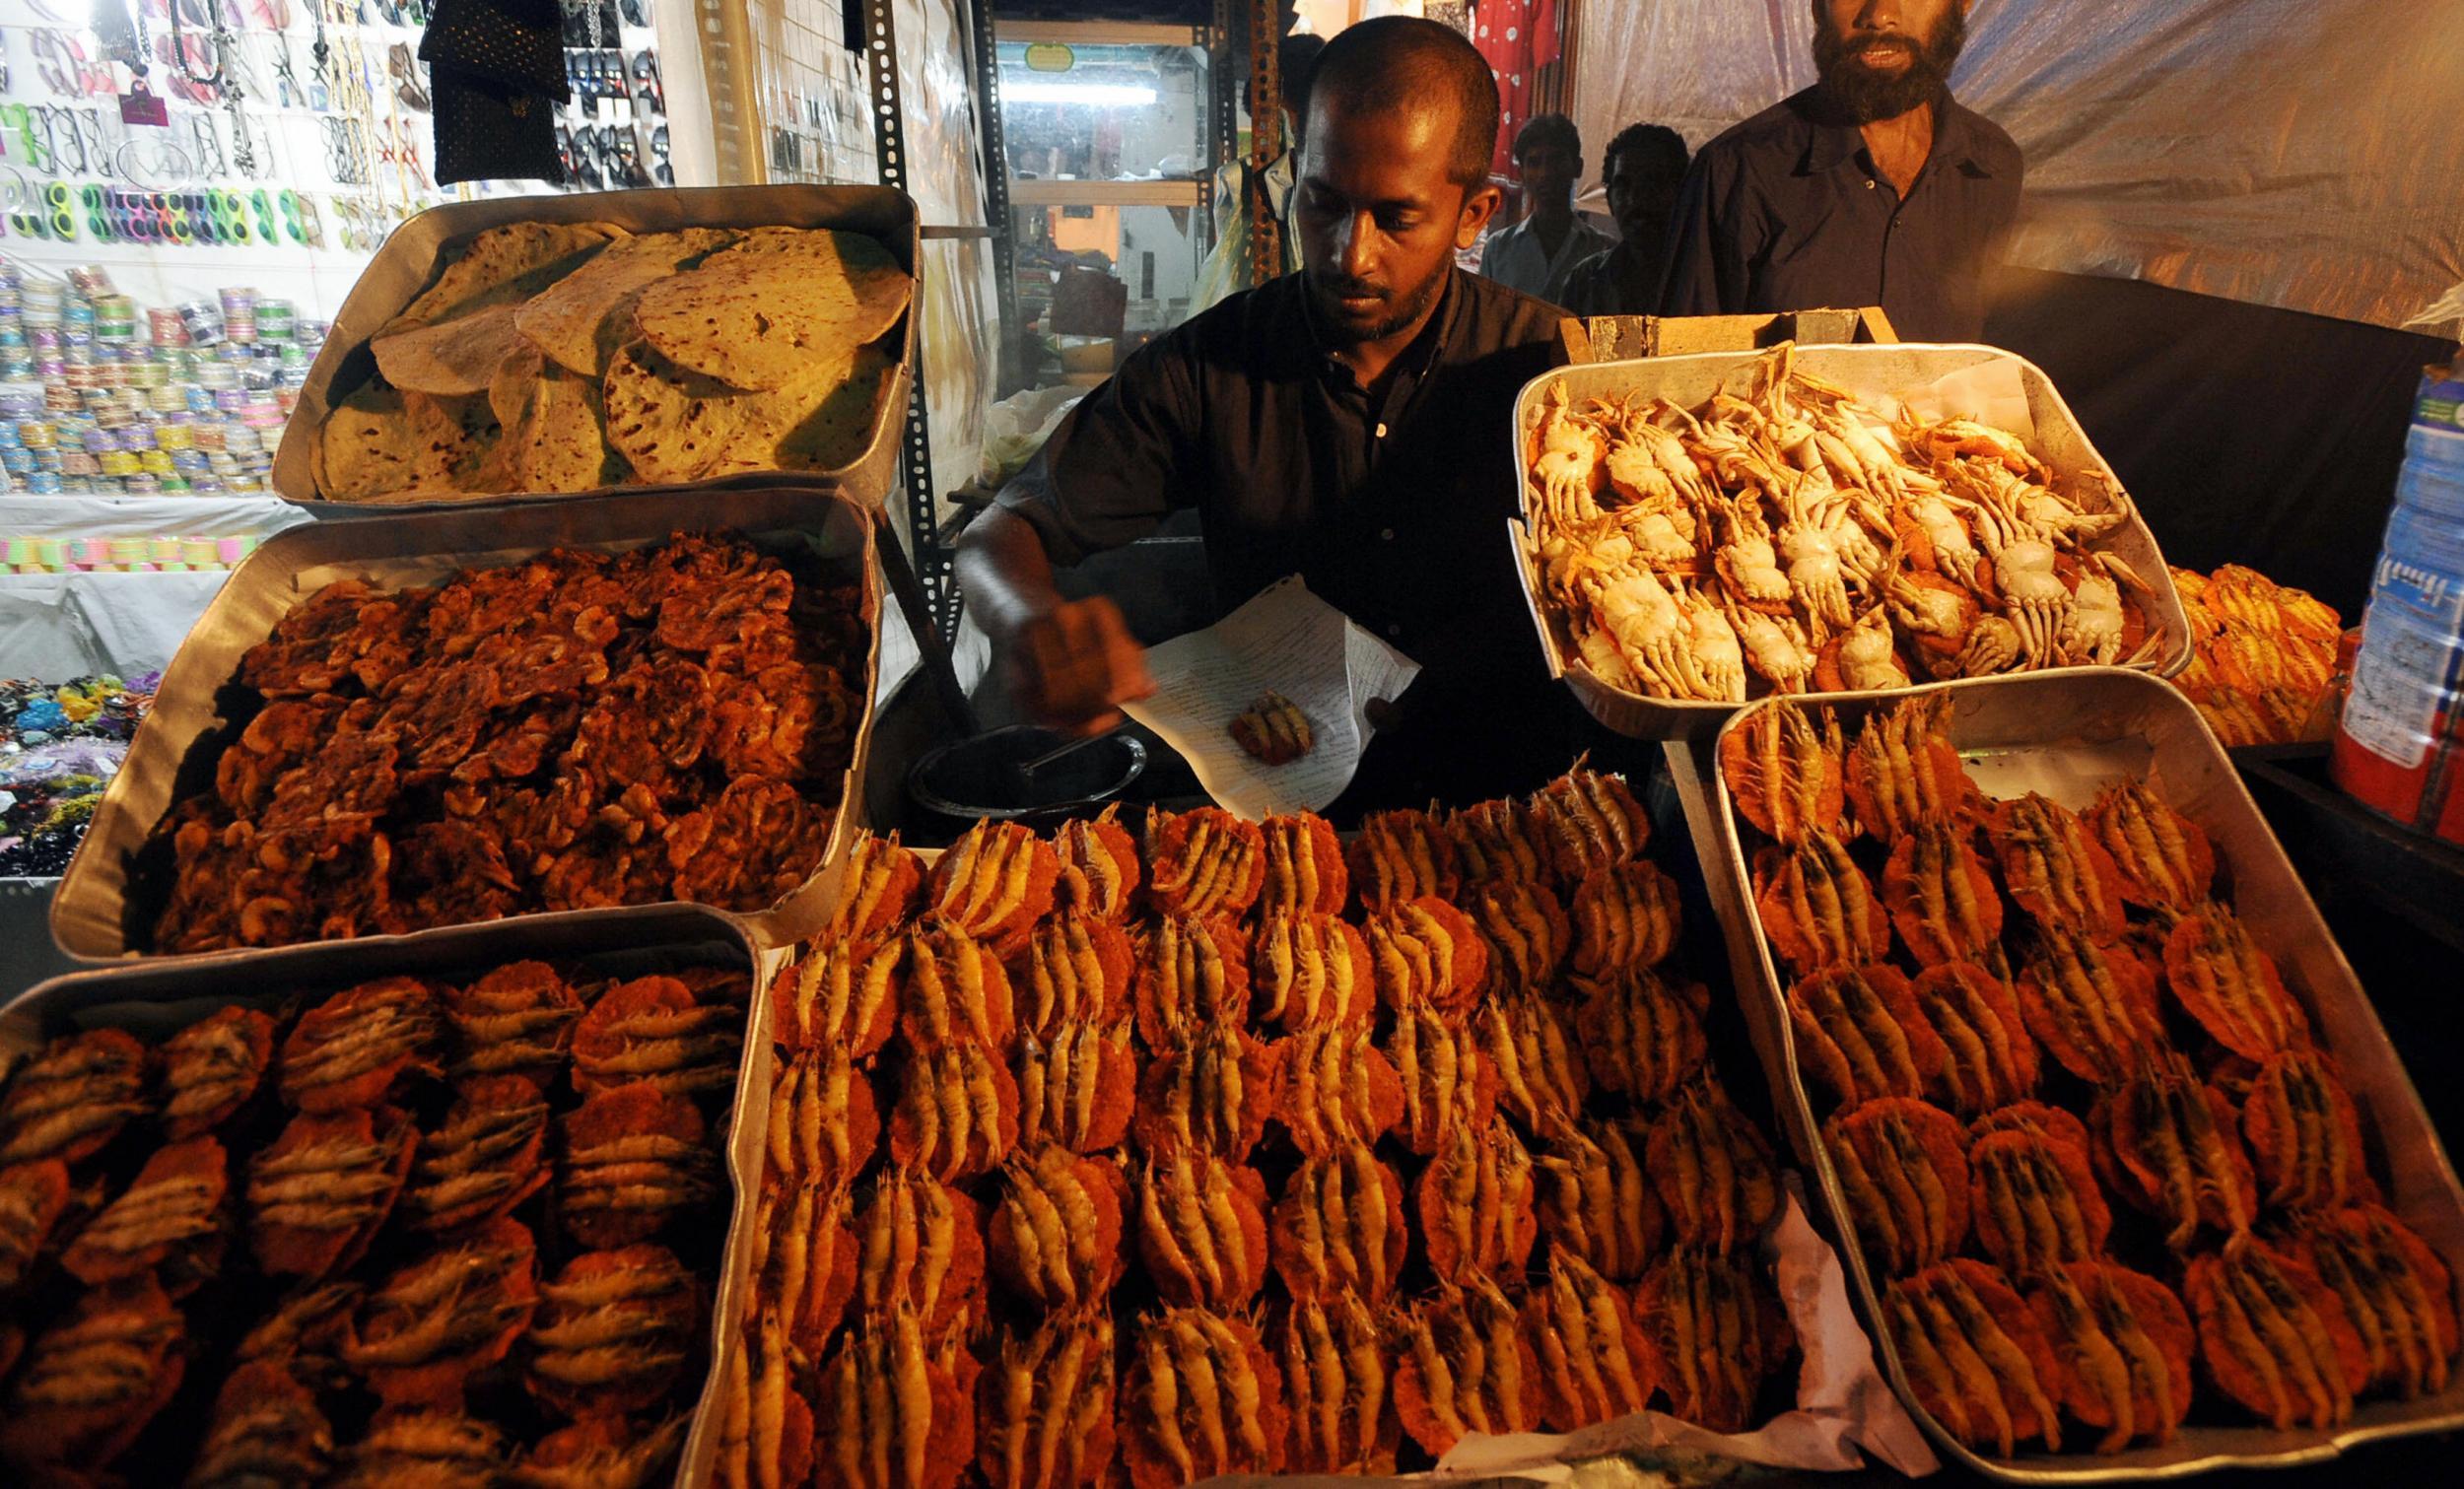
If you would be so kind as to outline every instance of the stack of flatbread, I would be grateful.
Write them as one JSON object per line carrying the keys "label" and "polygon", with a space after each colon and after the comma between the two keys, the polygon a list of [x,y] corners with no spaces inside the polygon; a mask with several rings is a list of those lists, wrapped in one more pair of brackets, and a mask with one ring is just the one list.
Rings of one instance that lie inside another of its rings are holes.
{"label": "stack of flatbread", "polygon": [[862,453],[897,361],[883,341],[911,301],[914,283],[877,240],[852,233],[773,227],[634,234],[609,224],[515,224],[479,234],[430,287],[371,339],[378,375],[333,404],[314,444],[314,481],[321,497],[338,502],[415,502],[518,493],[574,493],[624,483],[680,484],[746,472],[837,469]]}

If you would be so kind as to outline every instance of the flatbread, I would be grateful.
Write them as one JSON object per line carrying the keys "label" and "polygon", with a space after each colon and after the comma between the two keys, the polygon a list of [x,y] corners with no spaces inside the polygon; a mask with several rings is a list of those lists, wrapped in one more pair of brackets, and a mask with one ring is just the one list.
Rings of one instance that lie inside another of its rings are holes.
{"label": "flatbread", "polygon": [[401,395],[413,432],[414,444],[410,465],[411,491],[423,493],[453,493],[473,491],[479,469],[502,431],[485,395],[442,397],[406,389]]}
{"label": "flatbread", "polygon": [[539,350],[526,344],[502,366],[490,388],[490,406],[503,431],[475,482],[480,488],[495,493],[578,493],[613,483],[597,378],[577,376],[548,362]]}
{"label": "flatbread", "polygon": [[641,294],[651,285],[737,241],[741,235],[729,230],[694,228],[671,233],[649,234],[620,238],[520,307],[517,321],[521,333],[566,372],[596,378],[602,374],[619,346],[633,337],[632,310]]}
{"label": "flatbread", "polygon": [[444,321],[377,338],[370,344],[384,379],[399,389],[445,396],[462,396],[487,392],[496,373],[516,348],[528,345],[517,328],[518,305],[497,305]]}
{"label": "flatbread", "polygon": [[653,484],[675,484],[700,480],[733,448],[746,417],[745,403],[733,390],[710,377],[671,364],[639,339],[621,348],[611,364],[603,384],[607,440],[627,459],[637,480]]}
{"label": "flatbread", "polygon": [[419,443],[400,392],[373,379],[331,409],[320,428],[312,453],[313,478],[318,492],[330,501],[364,501],[404,488],[410,482],[413,454]]}
{"label": "flatbread", "polygon": [[376,334],[380,337],[452,318],[488,305],[519,304],[579,266],[587,256],[627,233],[612,224],[514,223],[482,232],[445,266],[439,279]]}
{"label": "flatbread", "polygon": [[845,364],[855,349],[885,334],[907,307],[915,285],[878,241],[861,235],[825,230],[772,229],[749,234],[744,241],[643,293],[635,312],[645,340],[674,364],[745,390],[776,390],[820,365]]}
{"label": "flatbread", "polygon": [[823,369],[774,391],[744,395],[746,410],[744,428],[715,475],[760,470],[827,471],[851,465],[865,451],[895,364],[891,355],[879,346],[858,347],[850,365]]}

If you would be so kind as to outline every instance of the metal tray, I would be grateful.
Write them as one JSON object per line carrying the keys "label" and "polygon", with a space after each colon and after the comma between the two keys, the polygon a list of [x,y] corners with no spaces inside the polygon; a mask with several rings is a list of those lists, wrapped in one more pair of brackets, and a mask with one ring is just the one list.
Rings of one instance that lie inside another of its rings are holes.
{"label": "metal tray", "polygon": [[[485,230],[519,222],[562,223],[610,222],[639,234],[696,227],[787,226],[858,232],[879,240],[911,277],[920,273],[920,229],[913,199],[889,187],[784,185],[646,189],[572,195],[500,197],[435,207],[408,220],[387,237],[352,288],[310,369],[277,450],[270,481],[277,494],[328,517],[524,501],[571,501],[564,495],[488,495],[456,501],[395,504],[335,503],[318,499],[310,452],[335,389],[355,390],[376,372],[367,341],[430,284],[443,257]],[[835,471],[742,475],[685,487],[617,486],[580,495],[655,490],[726,490],[759,487],[837,485],[874,507],[882,504],[896,459],[897,431],[905,416],[916,353],[917,315],[913,305],[894,332],[896,361],[862,455]]]}
{"label": "metal tray", "polygon": [[[42,982],[0,1008],[0,1069],[50,1037],[100,1027],[123,1028],[152,1044],[222,1007],[238,1003],[263,1007],[301,990],[332,991],[386,975],[456,977],[523,959],[595,959],[613,974],[642,975],[675,966],[737,960],[753,978],[751,1005],[762,1009],[771,967],[743,926],[728,916],[695,906],[666,906],[550,915],[457,927],[378,942],[331,942],[72,974]],[[720,1352],[736,1336],[749,1226],[762,1171],[769,1048],[747,1035],[724,1152],[732,1189],[727,1233],[713,1285],[710,1355],[674,1481],[681,1486],[704,1481],[702,1444],[717,1432]],[[747,1102],[743,1092],[764,1091],[765,1099]]]}
{"label": "metal tray", "polygon": [[[1912,691],[1951,694],[1949,732],[1979,787],[1995,798],[2035,790],[2077,809],[2117,778],[2139,775],[2211,837],[2236,909],[2257,941],[2308,996],[2314,1035],[2344,1068],[2387,1186],[2386,1203],[2446,1258],[2464,1257],[2464,1189],[2372,1005],[2226,755],[2184,695],[2156,678],[2119,667],[1952,682]],[[2357,1444],[2464,1426],[2464,1370],[2435,1397],[2359,1405],[2350,1424],[2336,1431],[2186,1424],[2171,1443],[2108,1455],[2030,1454],[2007,1460],[1979,1455],[1946,1434],[1911,1393],[1888,1330],[1881,1326],[1876,1284],[1854,1236],[1840,1183],[1819,1141],[1814,1108],[1800,1074],[1777,968],[1753,903],[1748,866],[1726,779],[1716,776],[1712,798],[1718,844],[1705,846],[1704,862],[1724,861],[1715,888],[1745,1011],[1767,1064],[1776,1105],[1822,1202],[1886,1375],[1905,1404],[1947,1455],[1976,1473],[2014,1484],[2072,1484],[2170,1478],[2226,1467],[2284,1466],[2327,1460]],[[1845,730],[1899,694],[1867,695],[1834,705]],[[1721,732],[1739,727],[1768,702],[1747,706]]]}
{"label": "metal tray", "polygon": [[[53,899],[49,924],[59,949],[82,962],[135,955],[125,925],[130,860],[182,786],[193,750],[219,723],[219,693],[234,678],[240,659],[299,601],[333,579],[359,575],[388,587],[430,581],[456,568],[495,567],[558,545],[613,553],[662,539],[677,530],[731,529],[765,545],[808,551],[863,585],[863,611],[871,636],[857,687],[866,701],[843,789],[841,814],[821,864],[802,887],[763,912],[740,916],[762,942],[792,939],[822,922],[829,911],[825,883],[860,817],[878,660],[882,576],[874,542],[889,541],[874,516],[838,487],[768,487],[740,491],[635,493],[506,507],[459,507],[300,526],[272,538],[241,563],[192,629],[162,679],[155,707],[132,743]],[[440,932],[361,938],[360,945],[418,940]],[[579,911],[577,916],[609,915],[611,911]]]}
{"label": "metal tray", "polygon": [[[2035,428],[2034,450],[2059,475],[2097,472],[2119,490],[2121,484],[2088,438],[2049,377],[2029,361],[1987,345],[1887,344],[1799,345],[1794,354],[1797,368],[1861,393],[1877,396],[1921,387],[1955,372],[1987,364],[2006,364],[2017,370]],[[1537,550],[1529,529],[1530,483],[1520,485],[1521,517],[1508,521],[1525,598],[1551,675],[1563,679],[1589,712],[1614,732],[1638,738],[1698,739],[1710,737],[1744,705],[1652,699],[1610,687],[1574,662],[1577,654],[1562,620],[1550,614],[1541,598]],[[1749,350],[1585,365],[1551,371],[1526,384],[1513,410],[1511,436],[1518,470],[1549,390],[1560,385],[1575,404],[1608,394],[1665,397],[1691,408],[1708,399],[1732,372],[1767,353]],[[2189,624],[2154,535],[2137,508],[2103,547],[2119,556],[2154,588],[2147,600],[2152,631],[2163,643],[2151,670],[2169,678],[2189,663],[2193,642]],[[1800,696],[1821,700],[1851,695],[1814,693]]]}

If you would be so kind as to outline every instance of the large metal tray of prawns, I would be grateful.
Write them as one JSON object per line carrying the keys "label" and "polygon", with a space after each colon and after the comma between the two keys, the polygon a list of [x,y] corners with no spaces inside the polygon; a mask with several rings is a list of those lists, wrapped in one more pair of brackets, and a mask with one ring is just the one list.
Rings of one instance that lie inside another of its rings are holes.
{"label": "large metal tray of prawns", "polygon": [[586,961],[591,972],[628,979],[685,966],[742,964],[751,980],[752,1008],[723,1151],[731,1186],[722,1245],[705,1281],[710,1284],[709,1354],[673,1480],[681,1488],[706,1482],[724,1405],[722,1355],[738,1337],[751,1223],[764,1162],[770,1052],[763,1018],[768,983],[782,956],[759,945],[740,919],[697,905],[668,905],[551,914],[439,929],[414,936],[319,943],[158,961],[72,973],[39,983],[0,1007],[0,1069],[51,1038],[95,1028],[119,1028],[153,1045],[220,1008],[237,1004],[268,1009],[301,992],[323,994],[391,975],[451,978],[521,960]]}
{"label": "large metal tray of prawns", "polygon": [[[1888,344],[1798,345],[1792,355],[1797,369],[1870,398],[1904,393],[1986,364],[2005,364],[2017,372],[2034,427],[2033,450],[2061,478],[2091,474],[2116,492],[2123,486],[2091,442],[2049,376],[2023,357],[1983,345]],[[1565,626],[1543,603],[1537,546],[1530,525],[1531,483],[1520,479],[1520,517],[1508,520],[1519,577],[1551,675],[1562,679],[1589,712],[1610,730],[1635,738],[1698,740],[1712,736],[1744,705],[1650,698],[1608,686],[1582,664]],[[1573,405],[1608,396],[1669,399],[1691,409],[1710,398],[1733,373],[1768,353],[1747,350],[1594,364],[1552,370],[1526,384],[1514,405],[1511,434],[1517,471],[1529,471],[1528,453],[1545,402],[1560,390]],[[2149,669],[2168,678],[2189,664],[2193,642],[2190,626],[2154,534],[2135,505],[2123,525],[2096,546],[2121,558],[2150,587],[2144,598],[2152,640],[2157,641]],[[1816,700],[1847,695],[1808,694]]]}
{"label": "large metal tray of prawns", "polygon": [[[827,884],[860,820],[874,711],[884,580],[876,543],[889,540],[855,494],[810,486],[583,497],[549,504],[416,510],[292,528],[249,555],[195,624],[163,676],[155,707],[133,741],[53,899],[49,920],[55,944],[71,958],[92,963],[150,953],[132,927],[132,900],[145,896],[136,860],[156,824],[181,794],[211,781],[226,694],[241,659],[293,607],[329,582],[355,576],[388,589],[436,581],[457,569],[499,567],[555,547],[616,553],[662,540],[674,532],[734,531],[767,551],[815,559],[832,583],[859,582],[869,639],[860,676],[849,680],[865,700],[842,792],[840,814],[821,861],[802,886],[762,912],[741,916],[764,944],[791,941],[819,927],[829,909]],[[359,938],[359,945],[376,947],[439,935],[434,931]],[[587,917],[623,914],[623,911],[573,911],[556,914]],[[192,955],[219,958],[250,954],[223,950]]]}
{"label": "large metal tray of prawns", "polygon": [[[2386,1181],[2385,1204],[2445,1257],[2464,1256],[2464,1189],[2407,1071],[2360,981],[2221,745],[2183,695],[2157,678],[2121,667],[1956,681],[1911,691],[1949,694],[1949,732],[1972,778],[1989,797],[2036,791],[2078,810],[2116,780],[2137,776],[2208,834],[2240,918],[2295,987],[2307,993],[2314,1038],[2338,1061],[2359,1109],[2373,1171]],[[1814,1105],[1801,1073],[1773,953],[1754,906],[1749,869],[1725,775],[1716,775],[1710,791],[1716,841],[1702,844],[1706,875],[1730,943],[1735,980],[1782,1119],[1814,1184],[1850,1277],[1853,1294],[1894,1390],[1947,1455],[1982,1476],[2019,1484],[2083,1484],[2173,1478],[2222,1468],[2315,1464],[2372,1440],[2464,1428],[2464,1370],[2433,1397],[2358,1403],[2349,1423],[2334,1431],[2186,1423],[2171,1442],[2101,1456],[2033,1453],[2008,1460],[1981,1455],[1950,1437],[1917,1402],[1878,1305],[1879,1287],[1858,1247],[1841,1184],[1820,1142]],[[1893,692],[1834,695],[1828,702],[1849,736],[1868,714],[1910,695]],[[1747,706],[1721,732],[1740,728],[1767,701]]]}

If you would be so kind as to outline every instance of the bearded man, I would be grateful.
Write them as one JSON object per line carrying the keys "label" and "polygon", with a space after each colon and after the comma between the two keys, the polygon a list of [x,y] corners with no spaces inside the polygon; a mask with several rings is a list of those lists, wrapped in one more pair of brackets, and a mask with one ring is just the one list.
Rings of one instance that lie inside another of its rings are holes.
{"label": "bearded man", "polygon": [[1198,509],[1218,614],[1294,573],[1318,595],[1420,663],[1423,670],[1380,728],[1336,813],[1530,790],[1566,766],[1573,724],[1564,690],[1550,682],[1521,595],[1508,530],[1521,477],[1506,432],[1516,392],[1552,363],[1557,309],[1455,266],[1500,203],[1486,176],[1500,116],[1494,78],[1468,39],[1435,21],[1382,17],[1348,28],[1329,42],[1315,67],[1292,209],[1304,269],[1232,297],[1142,349],[1080,404],[959,540],[956,577],[1028,717],[1054,727],[1097,731],[1119,721],[1118,706],[1151,688],[1142,653],[1108,598],[1063,599],[1053,573],[1153,533],[1173,510]]}
{"label": "bearded man", "polygon": [[2021,153],[2002,128],[1951,100],[1947,79],[1963,42],[1968,0],[1812,0],[1818,83],[1727,131],[1701,151],[1687,178],[1658,298],[1662,314],[1688,315],[1882,305],[1903,341],[1974,341],[1983,333],[1986,272],[1999,260],[2023,185]]}

